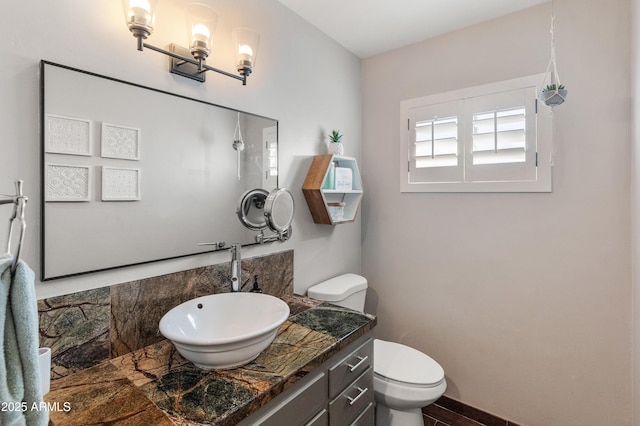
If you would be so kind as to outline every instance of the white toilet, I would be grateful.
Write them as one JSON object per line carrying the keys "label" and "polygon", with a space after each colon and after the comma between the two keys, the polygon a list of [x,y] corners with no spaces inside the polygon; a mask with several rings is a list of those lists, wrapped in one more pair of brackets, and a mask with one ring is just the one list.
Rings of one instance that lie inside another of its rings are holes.
{"label": "white toilet", "polygon": [[[423,426],[422,407],[431,404],[443,395],[447,387],[443,368],[434,360],[422,352],[402,344],[374,339],[374,395],[376,402],[376,426]],[[308,289],[308,296],[326,302],[364,312],[367,283],[367,279],[356,274],[345,274],[317,284]]]}

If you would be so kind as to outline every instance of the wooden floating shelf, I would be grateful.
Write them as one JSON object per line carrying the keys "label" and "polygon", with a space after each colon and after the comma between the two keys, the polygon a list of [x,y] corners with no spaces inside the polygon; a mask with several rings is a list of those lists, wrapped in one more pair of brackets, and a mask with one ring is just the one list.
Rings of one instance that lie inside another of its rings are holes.
{"label": "wooden floating shelf", "polygon": [[[353,222],[358,212],[363,194],[361,177],[355,158],[330,155],[316,155],[313,159],[302,188],[306,200],[315,223],[332,225]],[[332,163],[337,168],[351,169],[351,189],[331,189],[331,182],[335,183],[335,178],[330,174],[333,170]],[[332,214],[333,209],[342,209],[342,215]]]}

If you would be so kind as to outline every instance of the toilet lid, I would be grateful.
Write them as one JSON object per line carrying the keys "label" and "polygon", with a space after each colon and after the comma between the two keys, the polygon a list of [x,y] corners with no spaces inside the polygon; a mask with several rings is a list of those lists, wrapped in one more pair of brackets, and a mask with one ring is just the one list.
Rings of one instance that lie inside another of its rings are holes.
{"label": "toilet lid", "polygon": [[385,378],[401,382],[419,385],[427,385],[436,384],[442,381],[444,377],[444,370],[437,362],[427,355],[413,348],[401,344],[375,339],[374,342],[374,373]]}

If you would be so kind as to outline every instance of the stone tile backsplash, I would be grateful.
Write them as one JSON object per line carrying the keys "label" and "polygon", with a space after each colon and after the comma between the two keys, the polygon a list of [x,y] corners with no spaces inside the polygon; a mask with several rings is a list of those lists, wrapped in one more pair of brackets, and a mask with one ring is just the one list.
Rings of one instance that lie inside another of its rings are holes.
{"label": "stone tile backsplash", "polygon": [[102,361],[109,359],[110,349],[110,335],[109,324],[111,312],[110,290],[108,286],[97,289],[80,292],[38,301],[40,343],[40,347],[51,347],[52,353],[51,378],[56,379],[93,366]]}
{"label": "stone tile backsplash", "polygon": [[[218,264],[71,294],[38,301],[40,336],[40,346],[52,348],[52,379],[63,377],[163,340],[158,330],[158,324],[162,316],[173,307],[189,299],[210,294],[230,292],[230,278],[229,263]],[[247,291],[252,287],[254,276],[258,274],[258,282],[265,293],[280,297],[290,296],[293,292],[293,250],[242,260],[242,290]]]}

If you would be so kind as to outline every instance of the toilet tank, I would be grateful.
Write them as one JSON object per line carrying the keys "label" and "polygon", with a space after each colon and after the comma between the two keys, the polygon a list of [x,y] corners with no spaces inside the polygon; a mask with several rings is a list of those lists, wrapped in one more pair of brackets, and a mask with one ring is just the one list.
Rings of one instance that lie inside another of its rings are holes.
{"label": "toilet tank", "polygon": [[347,273],[319,283],[308,289],[307,295],[315,299],[363,312],[365,304],[366,292],[368,286],[366,278],[356,274],[351,273]]}

